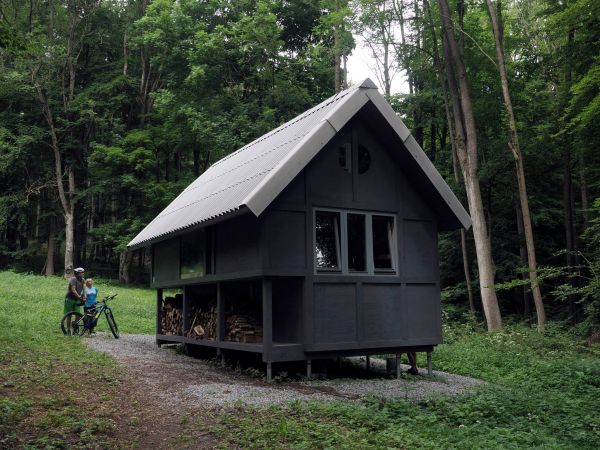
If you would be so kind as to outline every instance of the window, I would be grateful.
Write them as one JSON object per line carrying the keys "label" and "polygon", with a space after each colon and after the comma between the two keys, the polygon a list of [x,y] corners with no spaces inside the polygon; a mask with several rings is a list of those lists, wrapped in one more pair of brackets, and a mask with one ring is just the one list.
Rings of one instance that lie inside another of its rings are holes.
{"label": "window", "polygon": [[396,274],[395,216],[391,215],[352,211],[315,210],[315,264],[317,272],[334,272],[344,274]]}
{"label": "window", "polygon": [[394,270],[394,254],[393,250],[394,246],[394,218],[390,216],[372,215],[373,254],[374,270]]}
{"label": "window", "polygon": [[201,277],[211,272],[211,262],[207,255],[210,255],[209,246],[209,239],[207,239],[207,233],[204,229],[199,231],[182,236],[180,242],[180,279],[188,279]]}
{"label": "window", "polygon": [[347,213],[347,231],[348,253],[348,270],[351,272],[363,272],[367,270],[366,261],[366,239],[365,214],[355,214]]}
{"label": "window", "polygon": [[318,211],[315,215],[315,240],[316,264],[319,269],[324,270],[335,270],[340,268],[340,213],[336,212],[322,211]]}

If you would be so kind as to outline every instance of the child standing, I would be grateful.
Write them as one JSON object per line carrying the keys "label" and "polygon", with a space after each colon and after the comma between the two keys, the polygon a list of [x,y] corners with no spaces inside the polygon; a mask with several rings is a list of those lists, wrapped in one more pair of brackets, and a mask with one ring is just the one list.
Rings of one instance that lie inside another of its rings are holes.
{"label": "child standing", "polygon": [[93,280],[89,277],[85,282],[85,297],[84,312],[85,316],[84,323],[84,327],[89,330],[90,335],[96,325],[97,319],[94,317],[90,317],[87,313],[96,308],[97,300],[98,289],[93,286]]}

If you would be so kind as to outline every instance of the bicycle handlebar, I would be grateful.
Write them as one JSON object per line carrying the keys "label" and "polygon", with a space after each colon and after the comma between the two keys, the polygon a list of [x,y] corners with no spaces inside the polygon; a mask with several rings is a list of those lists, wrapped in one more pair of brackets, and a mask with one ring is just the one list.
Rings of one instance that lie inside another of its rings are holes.
{"label": "bicycle handlebar", "polygon": [[114,293],[116,294],[108,295],[102,300],[105,301],[106,301],[114,299],[118,294]]}

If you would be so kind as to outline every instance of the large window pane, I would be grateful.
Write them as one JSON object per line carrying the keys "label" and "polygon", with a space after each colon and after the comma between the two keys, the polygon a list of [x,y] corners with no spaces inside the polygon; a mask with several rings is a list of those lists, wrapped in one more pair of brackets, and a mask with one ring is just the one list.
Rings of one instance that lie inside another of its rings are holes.
{"label": "large window pane", "polygon": [[315,247],[317,267],[321,269],[339,269],[340,265],[340,214],[336,212],[317,211],[315,215],[316,239],[316,249]]}
{"label": "large window pane", "polygon": [[347,215],[348,255],[348,271],[366,271],[366,240],[365,215],[361,214],[349,214]]}
{"label": "large window pane", "polygon": [[373,251],[374,269],[394,269],[393,245],[394,227],[394,218],[389,216],[383,216],[373,215],[372,218],[373,242]]}
{"label": "large window pane", "polygon": [[181,240],[180,255],[180,278],[182,279],[197,278],[205,275],[206,263],[206,234],[204,230],[201,231],[182,236]]}

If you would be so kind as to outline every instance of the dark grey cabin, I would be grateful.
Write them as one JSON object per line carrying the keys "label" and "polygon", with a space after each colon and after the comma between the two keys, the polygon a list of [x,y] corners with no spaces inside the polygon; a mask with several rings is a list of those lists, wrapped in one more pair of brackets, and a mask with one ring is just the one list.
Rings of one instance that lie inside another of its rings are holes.
{"label": "dark grey cabin", "polygon": [[[271,364],[283,361],[309,361],[335,356],[431,351],[442,339],[437,232],[471,226],[469,216],[400,119],[369,79],[327,100],[212,165],[206,172],[190,185],[129,244],[130,249],[152,246],[151,286],[157,289],[157,343],[175,342],[261,354],[270,378]],[[181,308],[179,332],[166,335],[161,327],[165,306],[164,290],[181,289],[182,294],[172,308]],[[197,319],[216,324],[213,335],[192,332]]]}

